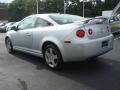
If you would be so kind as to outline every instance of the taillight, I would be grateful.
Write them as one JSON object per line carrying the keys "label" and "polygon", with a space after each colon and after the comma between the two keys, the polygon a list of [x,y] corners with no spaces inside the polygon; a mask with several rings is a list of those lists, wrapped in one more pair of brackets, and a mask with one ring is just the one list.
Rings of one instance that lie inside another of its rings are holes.
{"label": "taillight", "polygon": [[81,29],[76,32],[76,36],[81,37],[79,38],[83,38],[85,35],[85,31]]}
{"label": "taillight", "polygon": [[93,31],[92,29],[88,29],[89,36],[90,35],[92,35]]}

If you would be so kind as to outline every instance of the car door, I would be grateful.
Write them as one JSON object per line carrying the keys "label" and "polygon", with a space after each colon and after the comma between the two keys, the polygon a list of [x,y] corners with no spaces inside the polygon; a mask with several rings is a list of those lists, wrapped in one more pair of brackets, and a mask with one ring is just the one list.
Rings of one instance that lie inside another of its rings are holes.
{"label": "car door", "polygon": [[24,19],[23,19],[19,24],[17,28],[18,28],[18,29],[15,34],[15,39],[14,42],[15,40],[15,45],[18,49],[27,50],[29,51],[32,47],[33,43],[33,30],[36,20],[36,18],[34,17],[28,17]]}
{"label": "car door", "polygon": [[33,48],[34,52],[39,53],[41,53],[40,47],[40,43],[42,39],[43,37],[44,39],[44,34],[48,32],[53,25],[54,24],[44,19],[38,17],[35,24],[35,29],[33,31]]}

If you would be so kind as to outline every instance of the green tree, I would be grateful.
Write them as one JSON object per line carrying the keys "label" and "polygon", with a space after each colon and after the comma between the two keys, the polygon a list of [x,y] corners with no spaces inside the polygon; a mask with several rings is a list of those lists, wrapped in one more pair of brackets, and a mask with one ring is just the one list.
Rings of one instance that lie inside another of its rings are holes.
{"label": "green tree", "polygon": [[63,13],[63,0],[44,0],[46,1],[42,1],[44,2],[44,8],[45,6],[44,10],[44,13]]}
{"label": "green tree", "polygon": [[0,8],[6,8],[7,9],[8,8],[8,4],[4,3],[0,3]]}
{"label": "green tree", "polygon": [[[16,21],[20,20],[26,16],[30,15],[31,14],[35,14],[36,12],[36,0],[14,0],[9,6],[9,14],[11,18],[10,19],[10,20],[15,21]],[[63,1],[61,0],[40,0],[42,1],[38,0],[39,6],[39,13],[63,13]]]}
{"label": "green tree", "polygon": [[12,2],[9,6],[9,14],[11,18],[10,19],[10,20],[15,21],[22,20],[20,19],[26,16],[26,15],[25,11],[26,13],[25,5],[25,0],[16,0]]}
{"label": "green tree", "polygon": [[[11,18],[9,19],[15,21],[20,20],[26,16],[27,16],[31,14],[35,14],[36,12],[36,0],[15,0],[9,5],[8,9],[9,7],[9,14]],[[118,0],[107,0],[103,1],[99,0],[87,0],[89,1],[85,2],[85,17],[92,17],[101,15],[103,10],[113,10],[113,9],[117,4],[120,1]],[[39,8],[39,13],[63,13],[64,11],[64,5],[63,7],[64,3],[63,2],[64,0],[38,0]],[[81,0],[65,0],[66,11],[69,14],[73,14],[82,16],[83,14],[83,1]],[[1,8],[1,3],[0,6]]]}
{"label": "green tree", "polygon": [[113,10],[117,4],[118,4],[120,0],[105,0],[103,4],[103,10]]}

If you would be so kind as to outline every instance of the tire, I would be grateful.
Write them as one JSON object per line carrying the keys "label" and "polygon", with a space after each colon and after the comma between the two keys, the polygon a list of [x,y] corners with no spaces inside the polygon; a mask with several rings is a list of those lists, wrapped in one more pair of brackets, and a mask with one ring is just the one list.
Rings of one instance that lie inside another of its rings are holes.
{"label": "tire", "polygon": [[59,49],[54,45],[52,44],[48,45],[47,44],[44,48],[43,52],[44,60],[45,60],[47,65],[51,68],[55,70],[59,70],[62,69],[63,65],[63,61],[62,56]]}
{"label": "tire", "polygon": [[93,57],[90,58],[86,60],[89,62],[97,62],[98,61],[97,57],[98,58],[97,56]]}
{"label": "tire", "polygon": [[13,46],[11,40],[8,38],[7,37],[5,42],[7,50],[9,53],[13,53]]}

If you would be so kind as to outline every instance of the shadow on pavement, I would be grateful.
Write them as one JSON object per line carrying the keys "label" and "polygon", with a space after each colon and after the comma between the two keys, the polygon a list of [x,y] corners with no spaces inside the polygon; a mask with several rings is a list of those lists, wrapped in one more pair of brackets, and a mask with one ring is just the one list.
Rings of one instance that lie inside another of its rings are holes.
{"label": "shadow on pavement", "polygon": [[66,63],[64,67],[61,71],[55,71],[48,68],[45,64],[44,60],[43,60],[38,57],[37,57],[27,54],[24,53],[24,54],[20,52],[15,52],[17,53],[13,54],[15,56],[22,59],[23,60],[24,60],[36,65],[36,69],[38,70],[45,69],[50,71],[56,74],[57,75],[73,80],[78,83],[83,84],[96,90],[120,90],[120,62],[99,57],[95,60],[97,61],[90,61],[74,62]]}
{"label": "shadow on pavement", "polygon": [[36,65],[36,69],[39,70],[46,68],[48,67],[45,65],[45,62],[42,58],[35,56],[25,53],[20,52],[18,51],[14,51],[16,52],[11,55],[17,56],[16,57],[21,59],[22,60],[29,62],[35,65]]}

